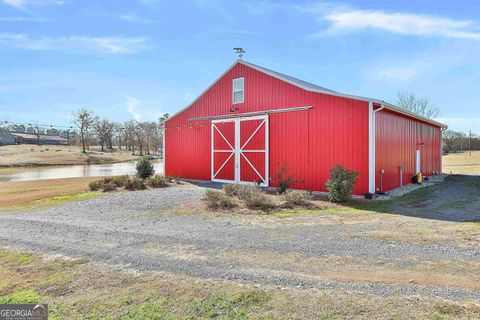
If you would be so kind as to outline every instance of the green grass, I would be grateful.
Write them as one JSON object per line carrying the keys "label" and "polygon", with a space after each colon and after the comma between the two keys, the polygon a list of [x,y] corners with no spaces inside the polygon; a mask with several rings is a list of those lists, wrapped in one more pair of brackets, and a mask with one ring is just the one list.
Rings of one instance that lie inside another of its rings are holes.
{"label": "green grass", "polygon": [[318,214],[322,211],[318,210],[300,209],[289,209],[291,210],[275,211],[270,212],[262,214],[270,215],[281,218],[288,217],[290,217],[300,215],[307,215]]}
{"label": "green grass", "polygon": [[345,206],[345,207],[317,209],[293,209],[278,211],[274,211],[266,213],[264,211],[263,214],[270,215],[281,218],[288,217],[305,215],[326,214],[359,214],[370,213],[364,206],[350,206],[352,207]]}
{"label": "green grass", "polygon": [[[474,306],[441,300],[431,300],[427,297],[420,297],[413,300],[399,296],[389,298],[360,294],[311,290],[280,290],[273,288],[257,288],[244,283],[229,282],[145,272],[134,274],[91,263],[83,259],[73,260],[45,260],[40,256],[30,254],[0,251],[0,303],[49,303],[49,319],[293,319],[352,319],[359,318],[384,319],[417,318],[426,319],[459,318],[472,319],[480,317],[480,310]],[[29,266],[19,269],[19,265]]]}
{"label": "green grass", "polygon": [[82,192],[84,193],[79,193],[62,195],[44,198],[33,202],[24,206],[27,208],[40,208],[61,205],[76,201],[88,199],[100,196],[103,193],[97,192]]}
{"label": "green grass", "polygon": [[23,304],[38,303],[40,302],[40,298],[38,294],[35,290],[31,289],[28,289],[30,290],[15,292],[14,293],[1,297],[0,298],[0,304]]}

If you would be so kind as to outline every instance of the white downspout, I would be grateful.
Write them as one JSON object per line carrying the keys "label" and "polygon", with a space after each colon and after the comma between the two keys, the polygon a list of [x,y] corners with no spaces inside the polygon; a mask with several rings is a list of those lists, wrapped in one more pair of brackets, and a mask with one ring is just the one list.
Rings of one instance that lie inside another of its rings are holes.
{"label": "white downspout", "polygon": [[376,165],[375,160],[376,162],[376,115],[375,117],[376,112],[383,110],[386,106],[382,104],[380,108],[374,111],[373,101],[369,101],[369,193],[376,193],[375,186]]}
{"label": "white downspout", "polygon": [[439,174],[440,176],[443,172],[443,132],[447,130],[447,128],[441,128],[440,131],[440,150],[440,163]]}
{"label": "white downspout", "polygon": [[163,125],[163,129],[162,144],[162,150],[163,169],[163,175],[166,176],[166,148],[165,144],[166,138],[165,140],[166,130],[166,124],[164,121]]}

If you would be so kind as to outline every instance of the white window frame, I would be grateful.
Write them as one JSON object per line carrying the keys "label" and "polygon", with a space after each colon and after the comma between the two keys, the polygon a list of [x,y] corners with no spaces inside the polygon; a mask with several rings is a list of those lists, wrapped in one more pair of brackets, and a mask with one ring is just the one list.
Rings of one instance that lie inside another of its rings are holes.
{"label": "white window frame", "polygon": [[[235,104],[239,104],[244,102],[245,98],[245,82],[244,77],[240,77],[238,78],[234,78],[232,81],[232,103]],[[241,90],[235,90],[235,81],[237,80],[241,80],[243,85],[243,89]],[[240,101],[235,102],[235,93],[237,93],[238,92],[242,92],[242,100]]]}

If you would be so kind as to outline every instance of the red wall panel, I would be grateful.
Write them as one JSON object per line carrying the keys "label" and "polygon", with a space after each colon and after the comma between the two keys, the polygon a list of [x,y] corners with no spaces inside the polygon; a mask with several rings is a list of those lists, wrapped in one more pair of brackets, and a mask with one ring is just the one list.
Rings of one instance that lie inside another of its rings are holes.
{"label": "red wall panel", "polygon": [[195,179],[210,180],[211,153],[211,140],[210,121],[187,121],[192,118],[228,115],[232,104],[232,79],[239,77],[245,77],[245,103],[234,105],[238,108],[237,113],[306,106],[312,106],[311,110],[272,114],[269,117],[269,143],[270,147],[269,162],[269,176],[275,177],[283,165],[287,165],[289,174],[297,181],[294,187],[307,190],[326,191],[325,184],[328,178],[330,168],[339,163],[360,173],[355,190],[356,195],[368,192],[368,102],[309,92],[265,74],[242,64],[237,64],[187,109],[166,122],[166,174]]}
{"label": "red wall panel", "polygon": [[[376,186],[377,190],[387,191],[400,186],[400,166],[403,166],[403,184],[410,184],[410,179],[416,172],[416,151],[418,148],[421,152],[421,171],[424,176],[430,176],[437,172],[441,172],[440,146],[441,142],[440,128],[424,122],[386,110],[382,110],[376,113]],[[380,170],[384,170],[383,179]]]}

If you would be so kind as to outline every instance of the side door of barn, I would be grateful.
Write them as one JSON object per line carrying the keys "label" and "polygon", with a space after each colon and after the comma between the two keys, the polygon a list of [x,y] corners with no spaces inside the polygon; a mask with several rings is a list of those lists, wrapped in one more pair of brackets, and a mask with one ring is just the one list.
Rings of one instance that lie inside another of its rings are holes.
{"label": "side door of barn", "polygon": [[250,117],[241,117],[229,119],[212,120],[212,125],[211,176],[211,180],[215,182],[228,183],[257,184],[261,186],[268,186],[269,177],[268,174],[268,148],[269,141],[268,126],[268,115],[262,115]]}

